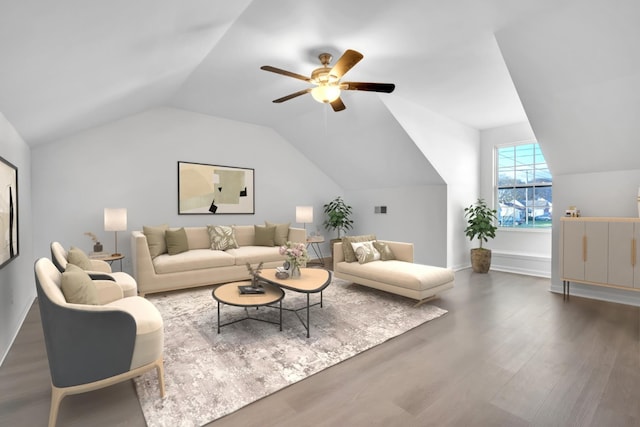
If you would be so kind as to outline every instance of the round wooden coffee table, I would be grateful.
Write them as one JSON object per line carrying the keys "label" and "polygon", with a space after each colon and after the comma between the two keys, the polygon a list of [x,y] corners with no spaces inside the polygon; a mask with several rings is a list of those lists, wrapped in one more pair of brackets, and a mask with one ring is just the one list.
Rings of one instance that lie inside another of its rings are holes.
{"label": "round wooden coffee table", "polygon": [[[251,284],[250,280],[245,282],[234,282],[221,285],[215,288],[212,292],[213,298],[218,302],[217,307],[218,334],[220,331],[221,327],[249,319],[256,320],[268,323],[278,324],[280,328],[282,332],[282,300],[284,296],[284,292],[280,287],[267,283],[261,283],[265,291],[263,294],[241,294],[238,286],[247,286]],[[270,320],[250,316],[247,308],[266,306],[271,305],[279,302],[279,322],[275,322]],[[247,316],[222,324],[220,322],[220,309],[222,304],[225,304],[244,308]]]}

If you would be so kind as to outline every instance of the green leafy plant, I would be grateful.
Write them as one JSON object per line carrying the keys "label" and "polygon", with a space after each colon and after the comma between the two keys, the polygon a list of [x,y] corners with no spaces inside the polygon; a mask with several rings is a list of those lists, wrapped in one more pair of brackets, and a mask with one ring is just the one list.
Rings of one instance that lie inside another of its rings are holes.
{"label": "green leafy plant", "polygon": [[479,242],[479,246],[482,250],[483,241],[487,242],[489,238],[495,238],[495,233],[498,227],[495,225],[497,210],[489,208],[484,200],[479,198],[476,203],[464,209],[465,215],[468,225],[465,231],[466,236],[472,241],[476,237]]}
{"label": "green leafy plant", "polygon": [[347,205],[342,198],[339,196],[330,202],[324,205],[324,212],[328,218],[324,221],[324,225],[327,230],[336,230],[338,234],[339,239],[343,230],[345,232],[353,228],[353,220],[350,219],[352,212],[351,206]]}

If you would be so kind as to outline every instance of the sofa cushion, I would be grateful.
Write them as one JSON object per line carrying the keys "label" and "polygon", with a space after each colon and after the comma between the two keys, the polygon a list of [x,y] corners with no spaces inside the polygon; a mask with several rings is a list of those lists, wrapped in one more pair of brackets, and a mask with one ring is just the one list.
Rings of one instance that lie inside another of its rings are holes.
{"label": "sofa cushion", "polygon": [[376,240],[376,236],[372,234],[368,235],[352,236],[346,236],[342,238],[344,258],[346,262],[356,262],[357,260],[353,249],[351,245],[352,242],[357,242],[372,241]]}
{"label": "sofa cushion", "polygon": [[373,241],[373,245],[380,254],[380,259],[383,261],[394,260],[396,259],[394,254],[392,250],[388,244],[384,242],[377,241]]}
{"label": "sofa cushion", "polygon": [[207,229],[209,234],[211,245],[211,249],[216,250],[225,250],[239,247],[238,246],[234,234],[233,228],[228,226],[214,225],[207,225]]}
{"label": "sofa cushion", "polygon": [[166,242],[165,237],[165,232],[168,228],[168,224],[163,224],[159,226],[143,226],[143,234],[146,236],[150,254],[152,258],[156,257],[167,252]]}
{"label": "sofa cushion", "polygon": [[388,261],[375,261],[364,264],[340,262],[335,266],[335,271],[341,273],[385,283],[403,288],[420,291],[442,285],[454,281],[454,274],[451,269],[412,263],[395,260]]}
{"label": "sofa cushion", "polygon": [[68,263],[67,267],[61,278],[61,290],[65,297],[66,302],[70,303],[81,304],[98,305],[99,303],[96,289],[91,278],[83,269],[72,263]]}
{"label": "sofa cushion", "polygon": [[290,223],[270,223],[269,221],[265,221],[265,224],[267,227],[272,226],[276,227],[275,233],[275,237],[274,239],[275,245],[280,246],[285,245],[288,240],[288,235],[289,231]]}
{"label": "sofa cushion", "polygon": [[238,248],[225,251],[231,256],[235,257],[235,265],[245,265],[247,262],[251,264],[262,262],[284,261],[285,257],[279,253],[279,247],[249,246],[242,246]]}
{"label": "sofa cushion", "polygon": [[255,231],[255,246],[262,246],[271,247],[275,246],[275,238],[276,226],[261,226],[257,225],[254,227]]}
{"label": "sofa cushion", "polygon": [[73,246],[71,246],[67,254],[67,259],[68,263],[70,263],[79,267],[83,270],[92,270],[92,264],[90,259],[85,252],[78,248]]}
{"label": "sofa cushion", "polygon": [[194,270],[220,267],[231,266],[235,265],[235,260],[233,256],[223,251],[207,249],[193,249],[186,252],[171,256],[167,254],[160,255],[153,260],[154,268],[157,274],[161,274],[181,272],[186,272]]}
{"label": "sofa cushion", "polygon": [[380,259],[380,253],[376,250],[371,241],[365,242],[352,242],[351,245],[353,249],[357,259],[360,264],[369,263],[367,262],[375,261]]}
{"label": "sofa cushion", "polygon": [[255,245],[255,230],[253,225],[234,225],[233,228],[234,234],[238,247],[245,246],[251,246]]}
{"label": "sofa cushion", "polygon": [[185,227],[185,230],[187,237],[189,249],[211,249],[211,244],[209,234],[206,226],[202,226],[200,227]]}
{"label": "sofa cushion", "polygon": [[186,233],[184,228],[180,228],[176,230],[167,230],[165,233],[165,238],[167,247],[167,251],[169,255],[174,255],[188,251],[189,247]]}

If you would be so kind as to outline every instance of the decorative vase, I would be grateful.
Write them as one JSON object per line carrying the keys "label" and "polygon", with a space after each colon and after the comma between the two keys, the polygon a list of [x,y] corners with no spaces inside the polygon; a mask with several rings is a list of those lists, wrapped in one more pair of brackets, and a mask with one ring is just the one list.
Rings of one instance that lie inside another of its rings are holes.
{"label": "decorative vase", "polygon": [[103,251],[103,246],[100,242],[96,242],[93,247],[93,251],[96,253],[99,253]]}
{"label": "decorative vase", "polygon": [[300,266],[294,263],[292,263],[290,277],[294,279],[296,278],[300,278],[301,275]]}

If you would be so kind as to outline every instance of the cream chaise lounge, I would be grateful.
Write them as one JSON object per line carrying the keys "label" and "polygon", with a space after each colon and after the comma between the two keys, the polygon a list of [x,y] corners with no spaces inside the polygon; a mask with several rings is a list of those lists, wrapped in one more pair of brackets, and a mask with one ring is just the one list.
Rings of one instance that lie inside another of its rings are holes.
{"label": "cream chaise lounge", "polygon": [[[213,250],[207,227],[184,227],[188,243],[188,251],[172,255],[165,253],[152,257],[146,235],[141,231],[133,231],[131,239],[134,276],[138,286],[138,292],[142,297],[146,294],[250,279],[246,263],[254,264],[264,262],[263,268],[274,268],[281,265],[286,258],[279,253],[278,241],[274,240],[274,245],[270,246],[257,245],[255,229],[254,225],[232,226],[238,248],[223,250]],[[306,242],[306,230],[297,228],[290,228],[287,223],[281,239],[296,242]]]}
{"label": "cream chaise lounge", "polygon": [[333,264],[334,276],[355,283],[411,298],[415,300],[420,304],[435,297],[440,293],[454,286],[454,275],[451,269],[414,263],[414,247],[412,243],[388,241],[379,241],[387,244],[393,254],[395,259],[383,261],[379,260],[360,264],[357,260],[353,262],[346,262],[343,247],[344,241],[335,243]]}

